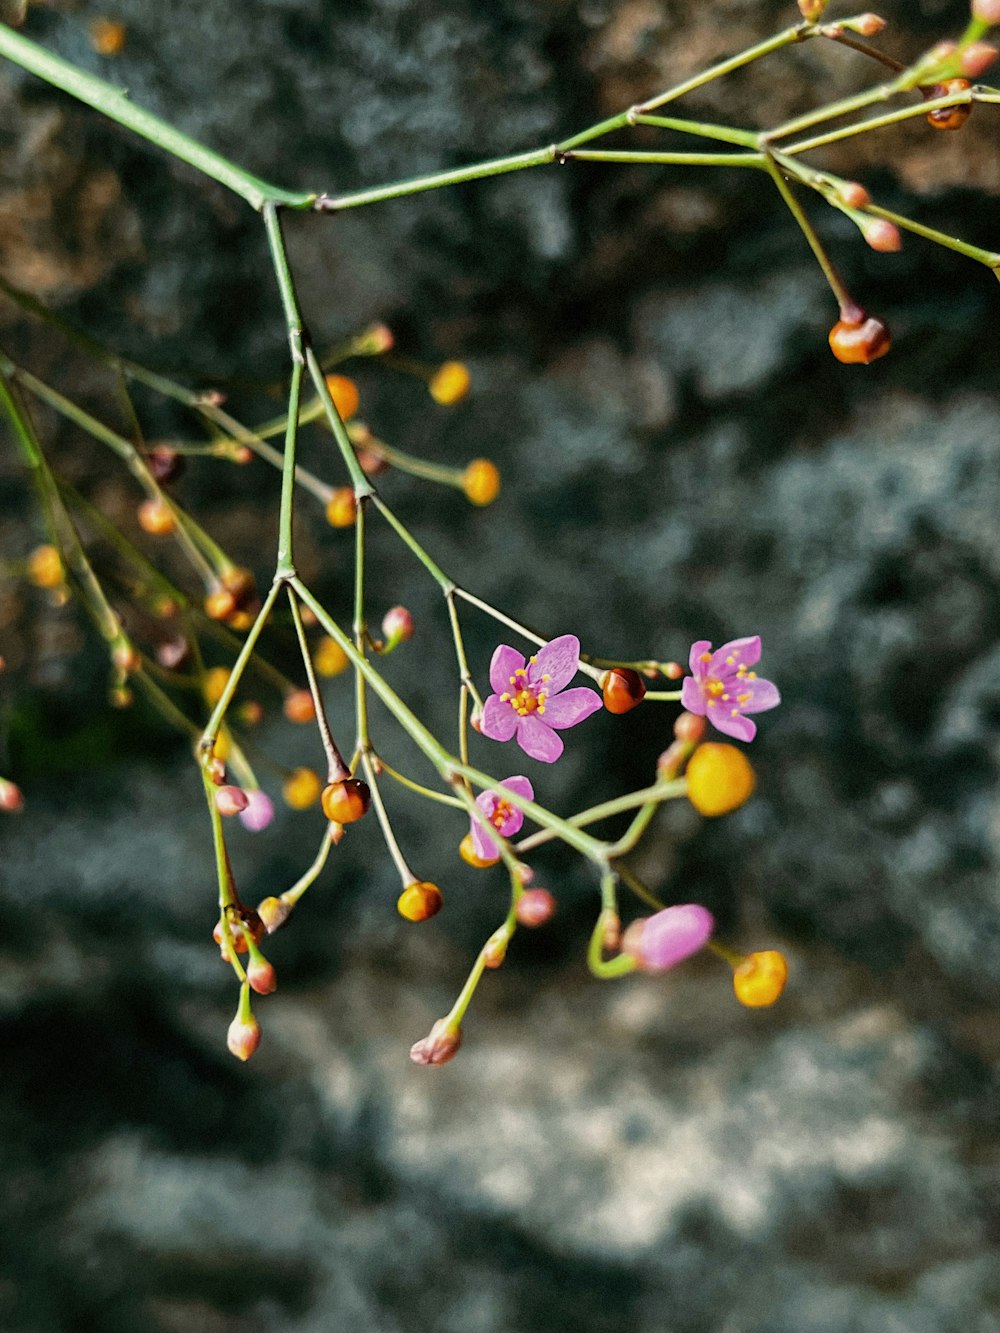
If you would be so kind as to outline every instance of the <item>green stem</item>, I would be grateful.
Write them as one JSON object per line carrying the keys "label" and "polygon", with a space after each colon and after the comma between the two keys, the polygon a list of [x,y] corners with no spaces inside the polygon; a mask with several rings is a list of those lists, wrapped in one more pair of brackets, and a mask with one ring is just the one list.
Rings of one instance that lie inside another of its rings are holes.
{"label": "green stem", "polygon": [[267,621],[278,595],[285,584],[282,580],[276,579],[269,590],[253,624],[248,632],[225,686],[217,702],[203,733],[200,748],[207,755],[213,747],[219,728],[253,653],[257,641]]}
{"label": "green stem", "polygon": [[766,161],[763,153],[679,153],[620,150],[587,150],[565,153],[566,160],[612,163],[626,163],[656,165],[749,167],[766,170]]}
{"label": "green stem", "polygon": [[558,158],[555,145],[545,148],[495,159],[466,167],[440,172],[338,196],[323,194],[316,197],[312,205],[317,211],[334,212],[411,195],[415,193],[493,176],[553,162]]}
{"label": "green stem", "polygon": [[407,777],[387,763],[380,753],[377,757],[380,769],[386,773],[401,785],[427,799],[459,809],[465,809],[464,802],[453,796],[440,792],[435,791]]}
{"label": "green stem", "polygon": [[314,668],[305,629],[294,590],[288,586],[287,591],[294,626],[315,711],[317,724],[327,761],[328,784],[349,777],[350,772],[332,735]]}
{"label": "green stem", "polygon": [[634,115],[631,119],[630,124],[651,126],[711,139],[736,145],[754,148],[758,147],[758,135],[750,131],[745,131],[732,127],[690,121],[686,119],[654,116],[650,115]]}
{"label": "green stem", "polygon": [[460,590],[456,589],[454,583],[435,562],[423,547],[377,493],[373,493],[370,500],[405,544],[428,571],[432,577],[446,594],[453,589],[460,595]]}
{"label": "green stem", "polygon": [[263,217],[287,328],[292,365],[283,465],[279,517],[279,532],[276,574],[284,577],[294,573],[293,548],[293,530],[296,448],[300,397],[304,360],[303,350],[305,337],[277,210],[273,203],[267,202],[263,207]]}
{"label": "green stem", "polygon": [[316,857],[311,865],[289,890],[285,891],[281,896],[281,900],[291,907],[295,905],[320,874],[328,858],[332,844],[329,834],[329,825],[324,831],[320,847]]}
{"label": "green stem", "polygon": [[874,117],[791,144],[781,150],[786,155],[800,154],[860,134],[883,128],[925,115],[935,110],[979,100],[971,89],[963,92],[952,93],[889,113]]}
{"label": "green stem", "polygon": [[697,89],[783,47],[817,36],[818,29],[812,24],[800,23],[717,64],[633,108],[635,114],[644,115]]}
{"label": "green stem", "polygon": [[781,169],[773,159],[768,157],[768,169],[783,199],[802,231],[835,297],[842,312],[856,307],[839,274],[827,255],[812,225],[784,177]]}
{"label": "green stem", "polygon": [[392,829],[378,783],[374,764],[372,760],[370,748],[366,746],[361,752],[361,761],[370,791],[373,804],[385,844],[400,876],[404,888],[417,881],[417,877],[407,863]]}

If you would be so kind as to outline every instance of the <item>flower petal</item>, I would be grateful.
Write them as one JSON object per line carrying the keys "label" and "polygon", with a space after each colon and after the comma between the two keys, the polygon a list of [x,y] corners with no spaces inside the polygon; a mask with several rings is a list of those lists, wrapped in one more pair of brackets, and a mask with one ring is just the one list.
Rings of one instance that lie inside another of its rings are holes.
{"label": "flower petal", "polygon": [[526,754],[542,762],[551,763],[556,761],[562,753],[564,748],[561,738],[536,714],[532,714],[518,718],[517,733],[518,742]]}
{"label": "flower petal", "polygon": [[518,670],[524,668],[526,659],[511,646],[500,644],[494,652],[490,665],[489,676],[491,687],[498,695],[510,690],[510,677]]}
{"label": "flower petal", "polygon": [[756,725],[752,720],[740,714],[733,716],[731,711],[725,711],[721,708],[712,710],[707,715],[715,728],[722,733],[748,743],[753,740],[756,734]]}
{"label": "flower petal", "polygon": [[[491,818],[496,809],[499,799],[493,791],[483,791],[476,799],[476,803],[487,817]],[[476,821],[473,820],[473,825],[477,826]]]}
{"label": "flower petal", "polygon": [[643,970],[660,971],[669,969],[701,949],[712,935],[715,924],[712,914],[700,904],[685,904],[666,908],[645,920],[638,941],[637,958]]}
{"label": "flower petal", "polygon": [[487,698],[484,705],[480,729],[481,734],[491,739],[503,742],[511,739],[517,729],[519,717],[509,702],[502,701],[498,695],[494,694]]}
{"label": "flower petal", "polygon": [[545,724],[556,729],[564,729],[578,724],[603,706],[602,697],[593,690],[586,687],[578,687],[565,691],[546,701],[542,719]]}
{"label": "flower petal", "polygon": [[471,824],[470,834],[474,852],[482,860],[493,860],[499,857],[499,849],[497,845],[482,828],[477,821],[473,820]]}
{"label": "flower petal", "polygon": [[710,641],[700,640],[691,645],[689,657],[689,668],[696,678],[702,678],[706,673],[708,664],[701,660],[704,653],[711,654],[712,645]]}
{"label": "flower petal", "polygon": [[713,653],[708,666],[708,674],[723,678],[734,672],[741,666],[752,667],[761,659],[761,643],[760,636],[752,636],[731,641],[723,645]]}
{"label": "flower petal", "polygon": [[690,713],[702,716],[706,715],[706,703],[703,691],[698,681],[693,677],[686,677],[682,684],[680,700],[682,707]]}
{"label": "flower petal", "polygon": [[544,674],[550,678],[546,683],[547,691],[550,695],[557,693],[567,685],[579,669],[580,642],[575,635],[563,635],[552,640],[538,651],[530,669],[530,678],[533,683],[539,683]]}
{"label": "flower petal", "polygon": [[[738,699],[741,711],[745,713],[754,713],[771,709],[778,706],[781,701],[780,693],[777,688],[772,682],[762,679],[755,679],[748,681],[741,681]],[[748,693],[752,697],[744,703],[743,698]]]}
{"label": "flower petal", "polygon": [[534,800],[534,792],[532,784],[526,776],[516,775],[502,781],[500,785],[510,791],[528,800]]}

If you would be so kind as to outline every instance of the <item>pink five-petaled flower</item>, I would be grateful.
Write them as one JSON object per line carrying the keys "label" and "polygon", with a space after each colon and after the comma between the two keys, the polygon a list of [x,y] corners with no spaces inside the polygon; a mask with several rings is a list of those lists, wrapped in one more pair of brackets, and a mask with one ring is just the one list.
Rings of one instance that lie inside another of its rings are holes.
{"label": "pink five-petaled flower", "polygon": [[495,692],[485,702],[480,728],[482,734],[494,740],[507,741],[516,735],[519,745],[531,757],[546,763],[555,762],[563,752],[563,743],[556,731],[574,726],[602,707],[602,698],[597,692],[584,687],[565,689],[579,669],[579,641],[574,635],[564,635],[552,640],[526,662],[523,656],[510,646],[500,645],[494,653],[490,667],[490,683]]}
{"label": "pink five-petaled flower", "polygon": [[699,641],[693,644],[690,653],[690,668],[693,675],[684,679],[681,695],[682,706],[689,712],[706,717],[718,731],[746,742],[753,741],[757,725],[744,714],[769,710],[781,703],[779,691],[772,682],[760,678],[750,669],[760,660],[761,642],[758,635],[728,642],[713,652],[710,641]]}
{"label": "pink five-petaled flower", "polygon": [[[499,834],[506,838],[518,832],[523,825],[524,815],[522,811],[492,791],[485,791],[476,798],[476,803]],[[472,817],[470,833],[475,854],[484,861],[496,860],[500,854],[496,843],[485,831],[477,820]],[[502,781],[500,786],[525,799],[532,800],[534,796],[532,784],[526,777],[517,775]]]}

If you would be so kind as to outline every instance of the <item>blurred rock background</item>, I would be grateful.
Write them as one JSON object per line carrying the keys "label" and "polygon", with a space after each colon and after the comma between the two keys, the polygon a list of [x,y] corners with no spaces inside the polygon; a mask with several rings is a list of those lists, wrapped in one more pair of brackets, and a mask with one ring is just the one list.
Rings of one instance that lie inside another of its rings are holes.
{"label": "blurred rock background", "polygon": [[[468,361],[475,393],[446,412],[412,380],[372,367],[360,373],[365,415],[390,442],[445,462],[495,457],[505,490],[488,511],[390,474],[384,491],[447,569],[522,617],[608,654],[683,656],[691,640],[759,632],[785,705],[761,720],[756,800],[722,822],[666,811],[636,862],[665,899],[705,901],[734,946],[786,948],[793,966],[788,995],[773,1012],[742,1011],[710,958],[666,978],[597,985],[582,965],[596,887],[572,857],[539,857],[539,873],[561,899],[558,921],[517,941],[475,1000],[460,1058],[439,1072],[412,1067],[406,1050],[449,1005],[474,951],[502,913],[502,877],[469,871],[454,854],[463,827],[398,800],[398,830],[422,872],[445,886],[447,910],[422,930],[398,920],[392,871],[373,826],[354,829],[271,952],[282,986],[259,1006],[266,1042],[247,1068],[224,1051],[234,989],[214,951],[210,838],[186,748],[145,712],[102,709],[107,669],[78,616],[9,581],[0,588],[0,649],[6,658],[3,768],[26,789],[27,811],[0,824],[0,1324],[6,1333],[552,1333],[996,1333],[1000,793],[999,298],[987,271],[910,237],[900,256],[873,255],[839,216],[817,219],[859,298],[893,325],[894,352],[866,370],[838,366],[825,345],[835,311],[798,232],[765,181],[738,175],[582,165],[520,174],[330,218],[288,219],[301,292],[321,343],[384,318],[409,356]],[[260,174],[291,186],[344,190],[554,141],[795,20],[793,4],[705,0],[338,0],[123,0],[112,13],[90,4],[33,7],[27,31]],[[0,273],[128,354],[271,412],[244,387],[281,380],[286,348],[257,218],[220,189],[11,67],[0,69]],[[1000,121],[980,107],[960,135],[932,134],[922,121],[840,147],[824,161],[931,226],[996,248]],[[689,105],[732,124],[772,121],[860,87],[870,73],[852,53],[817,43],[698,94]],[[620,720],[601,715],[576,732],[559,767],[531,777],[564,810],[647,781],[671,718],[649,706]],[[386,664],[401,693],[446,733],[454,710],[438,685],[447,628],[433,588],[373,521],[372,608],[407,603],[419,636]],[[180,492],[236,555],[267,578],[276,478],[208,463],[190,469]],[[109,377],[0,299],[0,339],[9,353],[110,421],[122,420]],[[234,837],[235,870],[248,902],[290,884],[320,835],[319,816],[282,813],[268,834]],[[137,497],[96,447],[42,419],[65,474],[124,522]],[[299,563],[336,610],[347,610],[351,544],[303,501]],[[962,2],[888,3],[886,48],[905,59],[966,21]],[[0,460],[4,559],[22,557],[42,536],[11,449]],[[318,762],[311,737],[275,721],[265,742],[285,762]],[[86,26],[101,15],[128,25],[120,57],[96,56]],[[191,427],[159,402],[140,400],[149,438]],[[496,636],[470,614],[469,649],[481,678]],[[350,689],[340,680],[329,695],[346,716]]]}

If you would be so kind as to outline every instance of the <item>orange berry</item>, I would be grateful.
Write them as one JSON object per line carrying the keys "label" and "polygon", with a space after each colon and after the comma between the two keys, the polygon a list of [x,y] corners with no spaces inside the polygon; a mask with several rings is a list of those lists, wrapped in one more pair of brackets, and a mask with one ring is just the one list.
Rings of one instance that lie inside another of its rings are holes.
{"label": "orange berry", "polygon": [[45,544],[35,548],[28,558],[28,577],[35,586],[45,589],[59,588],[64,582],[64,571],[62,561],[58,551],[53,545]]}
{"label": "orange berry", "polygon": [[489,859],[480,858],[475,851],[471,834],[465,834],[459,845],[459,852],[462,859],[469,865],[476,868],[486,868],[497,864],[500,859],[499,856]]}
{"label": "orange berry", "polygon": [[440,366],[431,377],[428,387],[431,395],[438,404],[449,406],[457,403],[468,394],[471,383],[471,377],[467,368],[463,363],[455,361],[447,361]]}
{"label": "orange berry", "polygon": [[766,1007],[774,1003],[782,994],[787,978],[788,969],[786,959],[780,951],[768,950],[750,954],[735,970],[733,980],[734,990],[739,1002],[748,1007]]}
{"label": "orange berry", "polygon": [[349,666],[349,660],[346,654],[337,642],[333,638],[326,636],[320,643],[314,653],[313,662],[316,672],[325,677],[332,677],[340,674]]}
{"label": "orange berry", "polygon": [[646,686],[638,672],[633,669],[621,667],[607,671],[600,680],[605,709],[614,714],[623,714],[630,711],[641,703],[646,693]]}
{"label": "orange berry", "polygon": [[324,788],[322,794],[322,804],[325,815],[332,822],[343,824],[351,823],[361,818],[368,810],[371,800],[370,790],[363,780],[348,778],[332,782]]}
{"label": "orange berry", "polygon": [[485,506],[495,501],[500,489],[500,473],[491,460],[479,458],[469,463],[463,474],[463,491],[470,502],[478,506]]}
{"label": "orange berry", "polygon": [[744,752],[729,744],[710,742],[700,746],[689,761],[686,772],[688,798],[697,810],[705,816],[719,816],[739,808],[751,795],[755,786],[755,774]]}
{"label": "orange berry", "polygon": [[169,504],[161,498],[149,498],[138,507],[137,516],[140,527],[150,535],[159,536],[169,535],[175,531],[177,525],[175,516]]}
{"label": "orange berry", "polygon": [[221,587],[217,587],[206,596],[203,605],[204,612],[211,619],[217,621],[228,621],[238,609],[236,599],[231,592]]}
{"label": "orange berry", "polygon": [[22,810],[24,803],[24,799],[22,791],[16,784],[7,779],[0,778],[0,810],[9,813],[16,813]]}
{"label": "orange berry", "polygon": [[320,796],[323,788],[319,777],[312,769],[301,767],[294,770],[283,784],[282,793],[285,803],[292,809],[303,810],[312,806]]}
{"label": "orange berry", "polygon": [[423,921],[437,914],[443,906],[443,897],[439,888],[431,882],[415,882],[408,885],[400,895],[397,901],[397,911],[406,919],[415,922]]}
{"label": "orange berry", "polygon": [[243,726],[253,727],[259,725],[263,719],[264,709],[258,701],[248,700],[240,705],[237,711],[238,719]]}
{"label": "orange berry", "polygon": [[345,421],[355,416],[358,410],[360,402],[360,397],[358,389],[354,381],[345,376],[337,374],[330,374],[325,377],[325,383],[340,417]]}
{"label": "orange berry", "polygon": [[229,669],[221,666],[209,669],[204,675],[201,686],[204,699],[210,706],[214,706],[220,698],[229,680],[231,673]]}
{"label": "orange berry", "polygon": [[[926,118],[933,129],[948,131],[959,130],[971,115],[972,105],[970,101],[929,111]],[[924,90],[926,97],[935,98],[965,91],[971,86],[968,80],[963,78],[952,78]]]}
{"label": "orange berry", "polygon": [[356,522],[357,508],[357,503],[353,488],[349,487],[342,487],[334,490],[326,506],[326,518],[328,523],[335,528],[345,528],[353,526]]}
{"label": "orange berry", "polygon": [[516,920],[524,927],[535,928],[546,923],[553,915],[556,909],[556,900],[550,892],[543,888],[528,888],[518,899],[515,909]]}
{"label": "orange berry", "polygon": [[121,53],[126,43],[127,29],[124,23],[104,18],[96,18],[89,25],[89,35],[91,44],[96,53],[105,57],[115,57]]}
{"label": "orange berry", "polygon": [[876,317],[864,317],[857,321],[840,320],[829,333],[829,343],[835,357],[844,364],[868,364],[887,353],[891,346],[890,334],[885,322]]}
{"label": "orange berry", "polygon": [[315,703],[309,690],[299,689],[288,692],[283,703],[283,711],[286,718],[293,723],[304,724],[313,721],[316,715]]}

